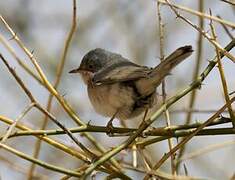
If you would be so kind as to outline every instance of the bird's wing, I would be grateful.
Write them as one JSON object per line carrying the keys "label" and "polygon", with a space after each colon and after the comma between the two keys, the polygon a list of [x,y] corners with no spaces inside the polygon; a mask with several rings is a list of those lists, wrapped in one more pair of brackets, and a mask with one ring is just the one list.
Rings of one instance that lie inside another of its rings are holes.
{"label": "bird's wing", "polygon": [[111,65],[107,67],[104,69],[102,69],[96,73],[95,74],[93,78],[93,82],[98,85],[102,84],[106,84],[118,82],[122,82],[147,77],[151,70],[151,69],[145,66],[140,66],[129,61],[123,61],[113,65]]}

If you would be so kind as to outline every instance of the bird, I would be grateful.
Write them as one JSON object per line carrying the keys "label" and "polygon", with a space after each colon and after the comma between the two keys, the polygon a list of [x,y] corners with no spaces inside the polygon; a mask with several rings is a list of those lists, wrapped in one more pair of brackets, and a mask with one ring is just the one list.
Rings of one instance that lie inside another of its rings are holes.
{"label": "bird", "polygon": [[156,104],[159,95],[156,93],[156,89],[167,75],[169,75],[172,69],[192,54],[193,50],[191,45],[186,45],[177,49],[162,61],[155,67],[150,67],[139,65],[116,53],[100,48],[94,49],[85,54],[78,68],[72,70],[68,73],[77,73],[81,74],[83,80],[87,87],[88,95],[92,105],[97,113],[111,118],[106,126],[109,128],[113,128],[112,123],[113,119],[125,120],[134,118],[151,108]]}

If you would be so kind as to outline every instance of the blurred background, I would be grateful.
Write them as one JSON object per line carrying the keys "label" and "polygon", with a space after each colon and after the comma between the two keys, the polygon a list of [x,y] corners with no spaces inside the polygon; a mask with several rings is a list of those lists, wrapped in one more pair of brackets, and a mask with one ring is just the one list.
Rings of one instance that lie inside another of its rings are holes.
{"label": "blurred background", "polygon": [[[115,1],[103,0],[98,1],[92,0],[78,0],[77,5],[77,29],[71,44],[58,90],[65,98],[84,122],[90,121],[95,125],[107,125],[108,119],[96,114],[90,103],[87,95],[86,88],[80,76],[67,74],[70,70],[78,66],[82,58],[89,50],[99,47],[118,53],[136,63],[149,66],[155,66],[160,62],[159,43],[159,31],[156,1],[150,0],[145,1],[141,0],[132,1],[124,0]],[[72,1],[64,0],[43,0],[39,1],[33,0],[9,0],[0,2],[0,13],[6,20],[29,49],[33,51],[35,56],[50,82],[54,82],[56,75],[56,67],[61,58],[65,39],[71,26],[72,10]],[[191,45],[195,51],[191,57],[174,69],[171,76],[166,77],[166,87],[167,97],[170,97],[181,90],[192,82],[193,74],[196,64],[198,32],[181,20],[166,6],[160,6],[164,25],[164,52],[166,56],[180,46]],[[183,162],[187,168],[188,175],[212,179],[229,179],[235,174],[235,144],[214,149],[209,152]],[[29,103],[27,98],[12,76],[11,76],[2,62],[0,62],[0,115],[15,119]],[[218,110],[225,102],[221,83],[218,68],[214,68],[201,87],[197,92],[194,109],[199,110]],[[0,149],[0,179],[26,179],[30,163]],[[5,48],[0,43],[0,51],[15,69],[40,103],[46,107],[48,92],[21,68]],[[39,159],[61,166],[73,169],[78,167],[80,163],[72,157],[42,142]],[[221,143],[234,140],[234,135],[212,136],[194,137],[187,145],[186,154],[205,148],[213,144]],[[226,20],[234,22],[235,16],[234,7],[220,0],[204,0],[204,11],[209,14],[209,7],[214,16],[219,15]],[[18,137],[7,140],[9,145],[32,156],[36,139],[32,137]],[[223,58],[223,63],[229,92],[235,91],[235,66],[228,58]],[[147,147],[146,151],[150,153],[154,164],[168,151],[168,144],[166,140]],[[34,129],[39,129],[44,116],[36,110],[31,110],[21,122]],[[215,49],[207,40],[203,39],[201,72],[215,55]],[[67,128],[76,126],[54,99],[52,112]],[[127,137],[109,137],[105,134],[92,133],[106,148],[114,147],[123,141]],[[33,67],[29,60],[13,40],[8,40],[12,37],[0,22],[0,32],[9,42],[25,63]],[[223,47],[229,43],[231,39],[219,23],[214,22],[219,42]],[[37,166],[36,173],[41,174],[40,178],[49,179],[58,179],[62,175]],[[171,107],[170,111],[180,111],[188,108],[190,94],[187,95]],[[170,113],[171,125],[184,123],[186,119],[186,113]],[[199,0],[195,1],[171,1],[198,11]],[[203,113],[193,113],[192,122],[203,122],[213,114]],[[53,138],[70,146],[76,147],[67,136],[57,136]],[[181,14],[189,19],[195,24],[199,24],[199,17],[180,11]],[[143,174],[127,170],[127,174],[136,179],[143,178]],[[165,126],[165,117],[163,116],[154,123],[154,127]],[[0,136],[5,133],[8,126],[0,121]],[[168,161],[160,168],[169,174],[170,170],[170,161]],[[138,127],[139,121],[127,121],[128,127]],[[204,30],[209,31],[209,20],[204,20]],[[132,157],[123,153],[118,157],[123,156],[128,162]],[[47,129],[58,128],[53,123],[49,122]],[[89,142],[77,134],[75,135],[89,146]],[[101,179],[105,176],[99,173],[96,179]],[[183,165],[179,172],[184,175]],[[119,121],[115,121],[114,125],[119,125]],[[157,88],[160,95],[162,88]],[[235,55],[235,49],[230,52]],[[234,30],[228,29],[235,35]],[[223,115],[228,117],[227,112]]]}

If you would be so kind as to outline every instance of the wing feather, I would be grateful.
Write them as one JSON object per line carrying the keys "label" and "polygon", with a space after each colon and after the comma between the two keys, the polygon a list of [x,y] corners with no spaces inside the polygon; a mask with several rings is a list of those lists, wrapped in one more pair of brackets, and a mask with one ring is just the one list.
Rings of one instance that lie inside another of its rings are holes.
{"label": "wing feather", "polygon": [[104,69],[102,69],[95,74],[93,78],[93,82],[98,85],[103,84],[108,84],[118,82],[122,82],[131,80],[135,80],[140,78],[144,78],[147,77],[151,70],[151,69],[145,66],[140,66],[129,61],[123,61],[119,63],[114,65],[114,64],[109,66]]}

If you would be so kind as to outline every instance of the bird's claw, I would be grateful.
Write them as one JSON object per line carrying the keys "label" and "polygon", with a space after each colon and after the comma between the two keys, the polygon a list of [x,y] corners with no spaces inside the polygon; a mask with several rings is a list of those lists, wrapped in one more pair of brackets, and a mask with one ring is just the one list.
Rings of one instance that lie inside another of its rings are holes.
{"label": "bird's claw", "polygon": [[112,123],[113,119],[111,119],[107,124],[106,129],[107,127],[107,131],[106,134],[111,137],[114,135],[113,130],[114,132],[114,127]]}

